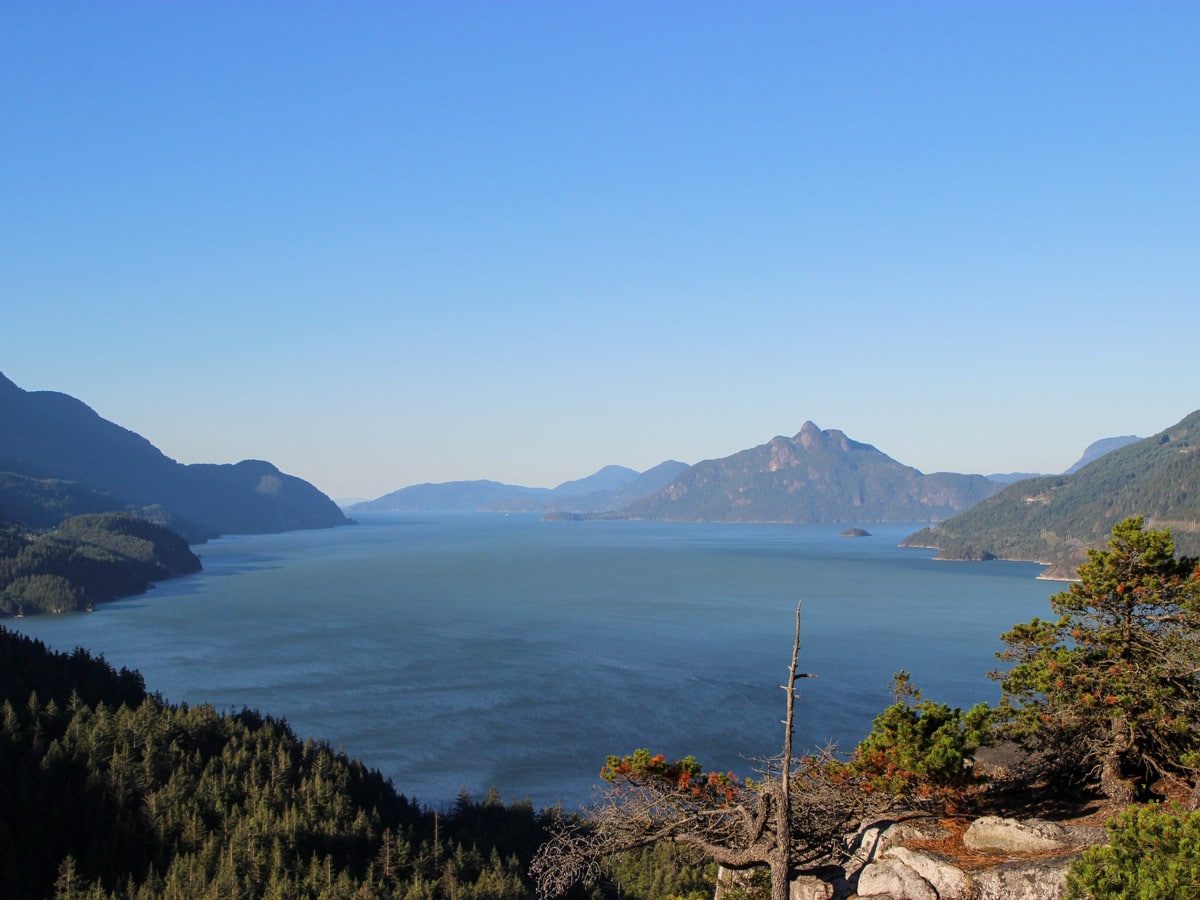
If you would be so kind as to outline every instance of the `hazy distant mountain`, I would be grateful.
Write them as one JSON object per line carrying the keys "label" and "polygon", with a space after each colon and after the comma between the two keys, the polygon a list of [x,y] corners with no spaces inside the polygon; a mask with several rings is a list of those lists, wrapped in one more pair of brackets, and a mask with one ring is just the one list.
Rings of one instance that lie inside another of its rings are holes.
{"label": "hazy distant mountain", "polygon": [[1031,473],[1014,472],[1010,473],[993,473],[986,476],[989,480],[1006,485],[1022,480],[1037,477],[1042,477],[1043,473]]}
{"label": "hazy distant mountain", "polygon": [[666,487],[690,468],[687,464],[673,460],[668,460],[642,473],[635,479],[610,492],[606,495],[593,495],[592,500],[603,499],[604,503],[603,509],[588,509],[584,506],[577,504],[575,509],[568,511],[591,512],[608,512],[623,509],[639,500],[652,496]]}
{"label": "hazy distant mountain", "polygon": [[[1066,474],[1073,473],[1084,466],[1108,453],[1142,439],[1133,435],[1112,437],[1095,441],[1087,447],[1078,461],[1066,470]],[[987,478],[1007,485],[1026,479],[1046,477],[1048,473],[1028,473],[1014,472],[989,474]]]}
{"label": "hazy distant mountain", "polygon": [[668,460],[640,474],[633,472],[635,477],[612,489],[600,490],[585,495],[572,493],[580,483],[595,483],[588,479],[578,482],[567,482],[554,489],[553,496],[546,501],[541,511],[556,514],[581,514],[590,515],[614,513],[637,501],[657,493],[690,467],[685,463]]}
{"label": "hazy distant mountain", "polygon": [[961,512],[1003,487],[982,476],[947,473],[926,474],[897,462],[871,445],[855,442],[838,430],[823,431],[810,421],[793,438],[782,437],[722,459],[704,461],[687,470],[659,493],[633,504],[625,511],[630,517],[682,521],[830,523],[897,522],[931,521]]}
{"label": "hazy distant mountain", "polygon": [[1086,554],[1086,548],[1104,546],[1114,523],[1131,515],[1143,515],[1153,528],[1172,527],[1179,552],[1191,555],[1200,553],[1200,419],[1199,410],[1157,435],[1115,448],[1072,473],[1035,478],[1012,485],[963,514],[909,536],[904,545],[939,548],[941,558],[960,559],[999,558],[1038,561],[1051,564],[1051,577],[1071,577]]}
{"label": "hazy distant mountain", "polygon": [[[1103,456],[1141,439],[1135,434],[1128,434],[1119,438],[1103,438],[1088,445],[1084,453],[1074,465],[1067,470],[1066,474],[1071,474],[1085,467],[1087,463],[1094,462]],[[1033,478],[1045,478],[1046,472],[1007,472],[987,476],[993,481],[999,481],[1005,485],[1011,485],[1018,481],[1023,481]]]}
{"label": "hazy distant mountain", "polygon": [[192,540],[226,533],[260,533],[346,524],[348,520],[331,500],[306,481],[283,473],[268,462],[249,460],[230,465],[182,465],[166,457],[145,438],[102,418],[82,402],[61,392],[26,392],[0,374],[0,470],[30,479],[0,495],[0,515],[16,518],[4,505],[12,490],[49,495],[58,490],[49,481],[71,482],[84,488],[73,501],[62,500],[65,513],[98,511],[77,505],[103,503],[92,492],[109,495],[118,508],[148,509],[155,521],[163,520]]}
{"label": "hazy distant mountain", "polygon": [[376,499],[352,505],[350,511],[545,512],[602,512],[615,510],[662,488],[688,466],[683,463],[668,460],[643,473],[621,466],[609,465],[584,478],[563,483],[553,489],[525,487],[486,480],[426,483],[405,487]]}
{"label": "hazy distant mountain", "polygon": [[550,494],[549,489],[538,489],[506,484],[489,480],[473,480],[439,483],[423,483],[402,488],[375,499],[356,503],[348,509],[352,512],[379,512],[386,511],[409,512],[470,512],[483,510],[495,503],[511,500],[517,506],[533,502],[532,498]]}
{"label": "hazy distant mountain", "polygon": [[1072,474],[1090,463],[1111,452],[1143,439],[1135,435],[1128,435],[1102,439],[1094,442],[1087,447],[1079,460],[1066,470],[1066,474]]}
{"label": "hazy distant mountain", "polygon": [[559,496],[585,496],[602,491],[613,491],[637,479],[640,474],[634,469],[617,465],[608,465],[587,477],[562,483],[552,490],[552,494]]}

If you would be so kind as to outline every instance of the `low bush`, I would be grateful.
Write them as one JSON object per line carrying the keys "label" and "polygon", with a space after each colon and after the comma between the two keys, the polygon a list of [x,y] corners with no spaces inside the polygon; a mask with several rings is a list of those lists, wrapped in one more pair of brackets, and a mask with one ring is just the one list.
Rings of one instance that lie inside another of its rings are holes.
{"label": "low bush", "polygon": [[1200,896],[1200,811],[1186,812],[1177,805],[1168,806],[1149,805],[1130,807],[1106,825],[1111,843],[1090,848],[1070,867],[1065,897],[1069,900],[1102,900],[1106,898],[1127,898],[1131,900],[1161,900],[1165,898],[1192,898]]}

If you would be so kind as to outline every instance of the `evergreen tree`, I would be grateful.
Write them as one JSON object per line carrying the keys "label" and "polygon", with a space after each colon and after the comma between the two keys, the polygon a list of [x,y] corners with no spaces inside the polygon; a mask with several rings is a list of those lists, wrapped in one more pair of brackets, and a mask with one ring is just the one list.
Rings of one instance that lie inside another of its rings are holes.
{"label": "evergreen tree", "polygon": [[[43,643],[0,629],[0,896],[7,900],[41,900],[48,897],[94,900],[189,900],[207,897],[324,898],[411,898],[422,900],[522,900],[533,893],[526,872],[535,848],[545,839],[548,814],[536,814],[528,802],[504,805],[497,790],[478,802],[465,793],[447,814],[410,803],[382,774],[316,740],[301,741],[284,721],[252,711],[220,714],[209,706],[173,706],[146,692],[139,673],[115,669],[81,649],[69,654],[50,652]],[[627,900],[666,900],[665,895],[626,892]]]}
{"label": "evergreen tree", "polygon": [[1131,801],[1139,788],[1162,776],[1195,776],[1200,770],[1196,737],[1200,722],[1200,573],[1196,560],[1176,557],[1171,532],[1144,529],[1141,516],[1115,524],[1107,549],[1089,551],[1088,561],[1079,568],[1079,581],[1050,599],[1056,621],[1033,620],[1017,626],[1003,636],[1007,648],[999,657],[1015,665],[1000,677],[1011,734],[1045,750],[1072,771],[1098,775],[1101,791],[1114,800]]}

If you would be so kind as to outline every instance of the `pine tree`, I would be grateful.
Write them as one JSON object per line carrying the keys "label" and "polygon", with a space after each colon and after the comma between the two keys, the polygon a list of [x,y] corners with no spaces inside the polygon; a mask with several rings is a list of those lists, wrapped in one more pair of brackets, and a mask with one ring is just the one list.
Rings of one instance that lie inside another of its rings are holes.
{"label": "pine tree", "polygon": [[996,677],[1002,678],[1003,700],[1014,736],[1047,750],[1078,773],[1096,774],[1102,791],[1113,800],[1130,801],[1141,787],[1164,775],[1195,778],[1200,769],[1196,739],[1200,716],[1200,571],[1195,560],[1176,557],[1171,531],[1145,530],[1141,516],[1116,523],[1106,550],[1091,550],[1079,571],[1080,580],[1050,599],[1056,621],[1033,620],[1017,626],[1003,636],[1008,648],[999,656],[1014,666]]}

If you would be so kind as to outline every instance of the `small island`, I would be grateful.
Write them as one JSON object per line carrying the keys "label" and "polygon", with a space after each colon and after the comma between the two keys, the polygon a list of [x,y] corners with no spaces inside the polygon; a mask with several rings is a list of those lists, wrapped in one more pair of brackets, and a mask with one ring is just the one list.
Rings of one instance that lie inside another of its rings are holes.
{"label": "small island", "polygon": [[870,532],[858,527],[852,527],[846,529],[840,533],[840,537],[859,538],[871,536]]}

